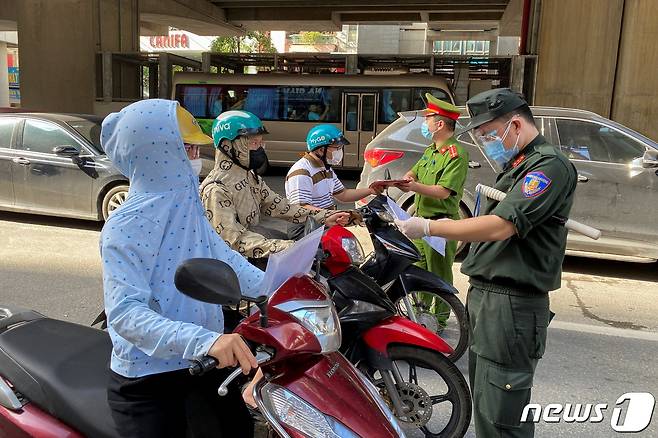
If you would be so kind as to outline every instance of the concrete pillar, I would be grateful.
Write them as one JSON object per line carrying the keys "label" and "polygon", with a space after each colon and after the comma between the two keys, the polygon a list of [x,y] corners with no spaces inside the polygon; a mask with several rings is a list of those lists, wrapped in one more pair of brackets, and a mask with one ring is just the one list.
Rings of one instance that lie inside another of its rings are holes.
{"label": "concrete pillar", "polygon": [[[22,106],[29,109],[63,112],[93,112],[96,95],[96,75],[100,75],[96,62],[96,53],[104,51],[139,51],[139,12],[137,0],[23,0],[18,2],[18,20],[19,48],[21,56],[21,84]],[[113,93],[122,95],[135,93],[138,97],[139,75],[135,73],[136,66],[120,67],[113,82]]]}
{"label": "concrete pillar", "polygon": [[359,24],[358,37],[357,53],[362,54],[399,54],[400,25],[363,25]]}
{"label": "concrete pillar", "polygon": [[454,71],[454,75],[455,79],[453,84],[454,90],[455,98],[457,105],[463,105],[468,100],[469,96],[469,66],[466,64],[460,64],[455,66]]}
{"label": "concrete pillar", "polygon": [[4,41],[0,41],[0,107],[9,107],[9,81],[8,74],[7,51],[7,45]]}
{"label": "concrete pillar", "polygon": [[495,46],[495,51],[491,49],[491,44],[490,47],[490,53],[503,56],[518,55],[519,51],[520,37],[516,36],[499,36],[496,41]]}
{"label": "concrete pillar", "polygon": [[510,0],[503,14],[499,23],[499,36],[504,37],[513,36],[517,37],[521,35],[521,28],[522,26],[521,21],[523,9],[523,0]]}
{"label": "concrete pillar", "polygon": [[535,99],[535,105],[548,105],[580,108],[593,111],[607,117],[610,113],[624,0],[606,0],[603,8],[600,0],[543,0],[541,4],[541,21],[538,46],[538,66]]}
{"label": "concrete pillar", "polygon": [[625,4],[621,39],[619,47],[619,54],[612,106],[612,118],[617,121],[641,132],[654,140],[658,140],[658,83],[655,78],[658,70],[658,18],[658,3],[654,0],[626,0]]}

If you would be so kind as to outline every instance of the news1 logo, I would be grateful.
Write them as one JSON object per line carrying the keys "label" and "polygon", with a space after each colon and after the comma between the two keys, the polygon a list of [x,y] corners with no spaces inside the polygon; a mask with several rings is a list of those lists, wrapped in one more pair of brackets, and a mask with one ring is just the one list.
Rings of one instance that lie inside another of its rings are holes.
{"label": "news1 logo", "polygon": [[[532,422],[537,423],[541,420],[548,423],[558,423],[562,421],[566,423],[601,423],[605,417],[605,411],[609,409],[607,403],[589,404],[549,404],[544,407],[532,403],[525,406],[521,416],[521,422]],[[648,427],[651,421],[655,406],[655,399],[652,394],[644,392],[635,392],[622,394],[616,401],[610,421],[611,428],[616,432],[631,433],[641,432]],[[627,401],[628,403],[625,409],[623,408]],[[625,412],[625,416],[621,415]]]}

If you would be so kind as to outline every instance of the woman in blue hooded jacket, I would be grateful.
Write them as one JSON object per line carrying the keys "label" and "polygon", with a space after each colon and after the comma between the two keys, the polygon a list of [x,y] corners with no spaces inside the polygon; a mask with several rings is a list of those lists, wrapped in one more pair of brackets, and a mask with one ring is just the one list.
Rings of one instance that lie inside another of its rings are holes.
{"label": "woman in blue hooded jacket", "polygon": [[263,273],[226,245],[209,224],[199,198],[198,181],[184,148],[181,132],[189,128],[179,124],[188,119],[175,101],[155,99],[133,103],[117,113],[110,114],[103,122],[101,140],[108,157],[130,181],[129,197],[109,218],[102,230],[100,244],[103,271],[104,299],[109,333],[113,343],[108,399],[118,431],[122,437],[252,437],[253,425],[238,391],[231,391],[227,397],[217,397],[216,389],[227,372],[216,370],[202,377],[191,377],[187,371],[189,360],[208,354],[219,360],[219,368],[241,366],[245,374],[258,365],[240,335],[224,334],[224,320],[221,306],[199,302],[180,293],[174,285],[174,274],[178,265],[186,259],[200,257],[223,260],[232,266],[238,276],[243,295],[258,296]]}

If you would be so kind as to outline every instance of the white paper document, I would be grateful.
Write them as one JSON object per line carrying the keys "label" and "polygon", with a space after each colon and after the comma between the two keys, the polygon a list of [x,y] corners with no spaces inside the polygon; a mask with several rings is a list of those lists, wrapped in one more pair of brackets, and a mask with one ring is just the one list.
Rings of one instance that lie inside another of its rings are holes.
{"label": "white paper document", "polygon": [[262,293],[267,294],[269,296],[290,278],[304,275],[309,273],[313,264],[325,228],[322,226],[297,242],[292,246],[283,251],[270,255],[264,276],[262,286]]}
{"label": "white paper document", "polygon": [[[446,242],[444,238],[436,236],[427,236],[422,239],[427,243],[436,251],[443,256],[445,255],[445,246]],[[387,197],[387,203],[391,213],[396,219],[403,220],[409,219],[411,216],[389,197]]]}

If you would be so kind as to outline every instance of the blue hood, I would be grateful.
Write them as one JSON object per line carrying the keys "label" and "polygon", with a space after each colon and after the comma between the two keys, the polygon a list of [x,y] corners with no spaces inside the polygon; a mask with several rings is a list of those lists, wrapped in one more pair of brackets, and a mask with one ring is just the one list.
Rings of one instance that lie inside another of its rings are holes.
{"label": "blue hood", "polygon": [[101,233],[101,253],[103,268],[104,296],[109,332],[113,342],[111,369],[129,378],[186,368],[187,360],[205,354],[223,330],[223,316],[221,307],[194,300],[180,293],[174,285],[174,274],[179,264],[189,258],[213,258],[225,261],[232,266],[238,276],[243,294],[257,296],[263,273],[226,245],[210,225],[199,197],[198,180],[186,156],[176,117],[177,102],[158,99],[135,102],[119,112],[110,115],[103,121],[101,142],[112,162],[130,181],[129,197],[109,218]]}
{"label": "blue hood", "polygon": [[101,143],[108,156],[118,169],[130,180],[132,193],[156,193],[183,189],[191,186],[198,187],[197,179],[187,158],[178,126],[176,112],[177,102],[163,99],[152,99],[138,102],[131,105],[119,112],[111,114],[102,122]]}

